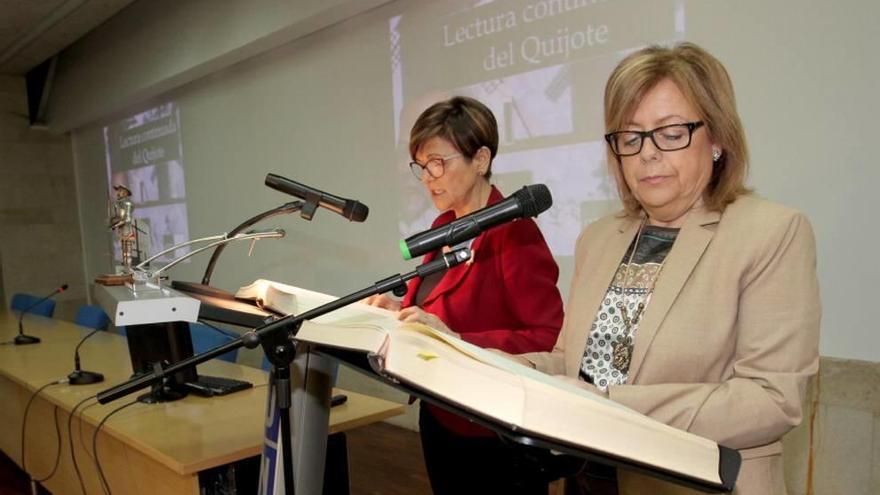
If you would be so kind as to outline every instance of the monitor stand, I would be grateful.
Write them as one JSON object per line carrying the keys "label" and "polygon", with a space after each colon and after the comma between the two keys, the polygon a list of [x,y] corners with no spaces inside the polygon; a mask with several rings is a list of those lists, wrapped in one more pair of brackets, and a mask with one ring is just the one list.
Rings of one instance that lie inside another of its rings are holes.
{"label": "monitor stand", "polygon": [[[150,392],[138,396],[136,401],[147,404],[154,404],[166,402],[171,402],[182,399],[188,395],[187,391],[172,388],[170,377],[166,377],[161,380],[152,384]],[[153,369],[155,373],[160,373],[162,368],[162,363],[153,363]]]}

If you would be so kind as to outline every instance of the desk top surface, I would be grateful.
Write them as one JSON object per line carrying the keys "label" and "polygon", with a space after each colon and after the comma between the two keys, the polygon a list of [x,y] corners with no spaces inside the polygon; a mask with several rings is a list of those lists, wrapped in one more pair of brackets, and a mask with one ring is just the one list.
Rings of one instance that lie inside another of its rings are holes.
{"label": "desk top surface", "polygon": [[[113,415],[101,430],[131,445],[180,474],[189,474],[261,453],[267,396],[267,373],[258,369],[214,359],[198,366],[199,373],[246,380],[254,384],[253,388],[220,397],[205,398],[191,395],[179,401],[159,404],[135,404]],[[28,315],[24,319],[25,334],[40,337],[42,343],[22,346],[0,345],[0,374],[30,390],[67,376],[73,369],[73,351],[76,345],[90,330],[65,321]],[[101,372],[106,377],[103,383],[82,386],[59,385],[49,387],[41,393],[46,399],[69,411],[80,401],[129,378],[132,371],[125,337],[109,332],[98,332],[80,348],[82,369]],[[330,433],[343,431],[401,414],[405,407],[396,403],[344,390],[335,390],[348,396],[347,403],[330,409]],[[139,392],[104,406],[90,400],[81,410],[83,420],[95,425],[113,410],[132,401]],[[10,341],[17,333],[18,313],[2,309],[0,313],[0,341]]]}

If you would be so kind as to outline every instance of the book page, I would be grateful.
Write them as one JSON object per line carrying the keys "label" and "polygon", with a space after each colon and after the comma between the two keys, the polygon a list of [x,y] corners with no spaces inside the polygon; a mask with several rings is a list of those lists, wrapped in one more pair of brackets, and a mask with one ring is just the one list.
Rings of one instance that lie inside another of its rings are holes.
{"label": "book page", "polygon": [[388,332],[383,327],[368,324],[353,326],[332,326],[319,324],[309,321],[304,321],[297,333],[297,339],[308,342],[317,343],[326,346],[363,351],[368,353],[381,354],[389,336]]}
{"label": "book page", "polygon": [[402,324],[392,333],[385,362],[386,371],[393,376],[421,386],[464,408],[504,422],[516,429],[564,442],[693,476],[714,483],[721,483],[718,474],[719,452],[715,442],[666,425],[629,408],[563,380],[547,375],[449,335],[419,324]]}
{"label": "book page", "polygon": [[[367,323],[374,324],[390,329],[397,326],[396,313],[380,308],[361,303],[356,303],[331,312],[315,319],[315,322],[338,325],[343,325]],[[295,295],[298,313],[303,313],[338,299],[337,296],[322,293],[277,282],[260,279],[249,285],[240,289],[239,292],[247,291],[251,292],[255,291],[251,287],[260,283],[269,283],[277,289]],[[239,297],[237,292],[235,297]]]}
{"label": "book page", "polygon": [[259,279],[250,284],[240,288],[235,294],[235,298],[255,301],[257,306],[266,308],[284,315],[295,314],[298,310],[297,297],[295,291],[291,290],[291,287],[264,279]]}
{"label": "book page", "polygon": [[283,289],[271,284],[266,287],[265,295],[263,299],[263,305],[272,310],[285,315],[294,314],[297,312],[297,300],[295,294],[283,290]]}
{"label": "book page", "polygon": [[235,293],[235,297],[237,298],[253,300],[262,297],[263,288],[269,281],[263,279],[259,279],[248,285],[240,287]]}
{"label": "book page", "polygon": [[588,400],[603,403],[611,407],[617,407],[628,411],[632,410],[607,398],[595,394],[568,382],[523,365],[480,347],[450,335],[420,324],[406,324],[401,326],[401,329],[421,332],[443,341],[471,358],[478,360],[490,366],[540,382],[567,392],[578,395]]}
{"label": "book page", "polygon": [[498,420],[509,427],[519,427],[522,422],[526,394],[520,377],[469,358],[442,340],[427,334],[401,328],[389,333],[390,339],[384,361],[385,373],[406,383],[410,383],[469,411]]}

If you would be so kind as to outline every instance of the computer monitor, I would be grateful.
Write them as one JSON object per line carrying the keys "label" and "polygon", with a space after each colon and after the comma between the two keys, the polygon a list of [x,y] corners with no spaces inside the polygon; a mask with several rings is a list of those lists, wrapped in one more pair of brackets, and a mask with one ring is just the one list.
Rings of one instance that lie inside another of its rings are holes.
{"label": "computer monitor", "polygon": [[[138,374],[153,372],[156,363],[162,363],[163,368],[193,356],[194,352],[188,322],[168,322],[150,324],[132,325],[126,326],[126,332],[133,373]],[[143,402],[163,402],[183,398],[189,392],[186,383],[197,381],[198,377],[195,367],[175,373],[163,382],[155,384],[150,393],[137,398]]]}

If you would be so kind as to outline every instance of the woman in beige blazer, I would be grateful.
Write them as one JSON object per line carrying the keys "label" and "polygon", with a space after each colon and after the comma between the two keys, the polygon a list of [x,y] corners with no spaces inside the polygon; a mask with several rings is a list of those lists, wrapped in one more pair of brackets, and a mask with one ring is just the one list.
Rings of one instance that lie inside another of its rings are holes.
{"label": "woman in beige blazer", "polygon": [[[576,250],[576,267],[562,331],[553,352],[522,355],[537,369],[579,380],[581,385],[665,423],[739,450],[743,461],[734,494],[785,494],[780,438],[800,422],[806,382],[817,370],[820,311],[813,232],[807,219],[796,211],[751,196],[743,185],[747,167],[747,149],[729,77],[720,62],[699,47],[686,42],[673,48],[648,47],[625,58],[612,73],[606,87],[605,110],[609,160],[625,210],[589,225],[580,236]],[[618,475],[620,494],[696,493],[689,490],[622,470]]]}

